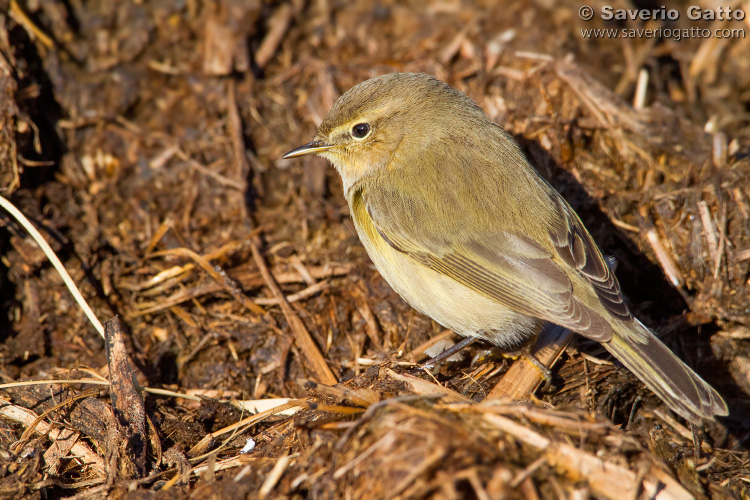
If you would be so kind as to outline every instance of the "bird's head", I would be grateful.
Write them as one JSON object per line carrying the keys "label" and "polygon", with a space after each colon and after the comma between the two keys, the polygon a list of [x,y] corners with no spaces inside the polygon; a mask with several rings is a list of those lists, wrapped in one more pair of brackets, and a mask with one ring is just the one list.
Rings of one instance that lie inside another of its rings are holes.
{"label": "bird's head", "polygon": [[289,151],[281,158],[293,158],[305,155],[317,154],[331,161],[343,179],[345,192],[360,179],[383,169],[408,168],[430,147],[434,154],[434,147],[461,129],[471,126],[468,122],[478,120],[489,120],[481,109],[469,97],[427,74],[409,73],[393,73],[371,79],[356,85],[340,97],[324,119],[313,141]]}

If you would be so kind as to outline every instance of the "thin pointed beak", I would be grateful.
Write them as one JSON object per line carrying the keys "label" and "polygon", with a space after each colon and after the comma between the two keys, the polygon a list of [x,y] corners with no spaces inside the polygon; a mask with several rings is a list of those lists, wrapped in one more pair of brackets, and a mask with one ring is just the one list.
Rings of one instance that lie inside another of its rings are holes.
{"label": "thin pointed beak", "polygon": [[321,140],[313,140],[313,141],[298,147],[284,154],[281,158],[284,159],[294,158],[302,156],[320,153],[332,148],[333,146]]}

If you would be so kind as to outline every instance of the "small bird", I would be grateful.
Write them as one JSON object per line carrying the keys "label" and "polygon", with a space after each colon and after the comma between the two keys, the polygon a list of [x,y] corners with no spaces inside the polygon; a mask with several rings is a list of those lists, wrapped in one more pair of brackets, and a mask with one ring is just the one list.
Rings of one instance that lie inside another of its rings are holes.
{"label": "small bird", "polygon": [[283,159],[316,154],[328,159],[339,172],[358,236],[384,279],[414,308],[462,336],[482,339],[503,348],[511,348],[538,334],[545,322],[552,322],[602,344],[675,412],[693,423],[729,414],[723,398],[636,319],[624,302],[619,282],[576,213],[552,186],[539,176],[511,136],[491,120],[470,97],[427,74],[392,73],[361,82],[341,96],[326,116],[314,140],[284,154]]}

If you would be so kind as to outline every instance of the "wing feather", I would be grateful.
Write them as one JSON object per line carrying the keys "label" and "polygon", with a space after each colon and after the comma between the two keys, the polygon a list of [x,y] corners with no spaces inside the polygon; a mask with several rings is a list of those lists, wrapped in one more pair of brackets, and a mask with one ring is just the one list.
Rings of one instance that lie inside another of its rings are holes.
{"label": "wing feather", "polygon": [[[622,304],[625,313],[629,314],[620,294],[619,285],[587,233],[574,224],[571,235],[550,234],[558,259],[548,250],[529,238],[504,231],[484,232],[471,236],[455,235],[460,240],[447,243],[408,232],[410,227],[420,227],[419,221],[412,220],[410,225],[399,223],[398,214],[403,213],[392,198],[386,203],[365,199],[368,214],[377,232],[388,245],[418,262],[517,312],[556,323],[597,341],[608,341],[612,335],[612,329],[607,320],[598,312],[582,303],[573,293],[573,283],[563,267],[568,266],[583,276],[591,284],[607,310],[621,311],[617,306]],[[412,208],[412,217],[424,212]]]}
{"label": "wing feather", "polygon": [[624,321],[632,321],[633,317],[623,299],[619,283],[610,267],[605,261],[598,248],[578,217],[559,197],[553,200],[561,213],[565,215],[566,224],[561,224],[549,233],[557,254],[567,265],[577,270],[591,284],[601,303],[612,315]]}

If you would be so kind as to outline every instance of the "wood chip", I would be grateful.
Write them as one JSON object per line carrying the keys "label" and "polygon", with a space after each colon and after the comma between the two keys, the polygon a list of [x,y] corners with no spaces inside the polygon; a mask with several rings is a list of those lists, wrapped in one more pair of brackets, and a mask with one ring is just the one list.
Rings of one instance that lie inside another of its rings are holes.
{"label": "wood chip", "polygon": [[[516,360],[508,371],[490,392],[486,399],[528,399],[533,393],[544,378],[539,369],[526,359],[521,358]],[[556,325],[548,325],[540,335],[532,351],[537,360],[547,367],[552,367],[562,353],[572,337],[573,333]]]}
{"label": "wood chip", "polygon": [[111,399],[114,413],[122,429],[125,433],[126,444],[122,447],[117,448],[128,453],[120,453],[119,461],[132,461],[133,467],[118,467],[121,472],[126,470],[135,472],[139,478],[146,474],[147,447],[146,416],[145,407],[139,389],[136,385],[134,371],[129,360],[122,335],[122,330],[118,316],[105,322],[105,343],[110,379]]}

